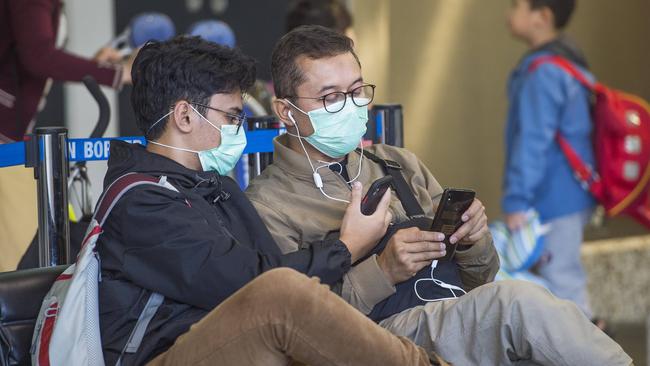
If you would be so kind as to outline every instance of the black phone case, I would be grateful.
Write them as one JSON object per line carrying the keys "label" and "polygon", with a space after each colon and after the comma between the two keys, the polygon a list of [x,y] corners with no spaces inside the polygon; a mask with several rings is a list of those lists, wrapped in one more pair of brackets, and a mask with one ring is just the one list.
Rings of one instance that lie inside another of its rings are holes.
{"label": "black phone case", "polygon": [[366,194],[363,198],[361,204],[361,212],[365,215],[372,215],[375,211],[380,201],[387,189],[389,189],[391,185],[393,180],[392,176],[385,176],[374,181],[371,185]]}
{"label": "black phone case", "polygon": [[444,242],[446,246],[446,255],[438,261],[451,260],[455,254],[458,243],[452,244],[449,241],[449,237],[462,226],[462,215],[471,205],[475,197],[475,192],[471,190],[459,189],[451,189],[449,188],[444,190],[430,230],[437,232],[442,232],[445,236]]}

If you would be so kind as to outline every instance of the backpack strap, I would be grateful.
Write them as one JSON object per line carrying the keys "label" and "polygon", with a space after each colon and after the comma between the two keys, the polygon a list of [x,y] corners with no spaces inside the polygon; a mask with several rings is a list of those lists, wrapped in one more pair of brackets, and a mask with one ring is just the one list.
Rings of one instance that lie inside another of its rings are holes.
{"label": "backpack strap", "polygon": [[[589,165],[584,162],[565,137],[561,135],[558,130],[555,139],[573,171],[576,178],[584,189],[597,196],[599,191],[600,177],[596,171]],[[600,93],[605,92],[605,88],[602,84],[590,82],[583,73],[571,62],[562,56],[554,55],[540,57],[534,60],[528,68],[528,72],[532,73],[542,65],[547,63],[555,65],[570,75],[588,89],[595,93]]]}
{"label": "backpack strap", "polygon": [[93,218],[102,226],[113,208],[124,194],[131,189],[140,185],[150,185],[161,186],[177,192],[179,191],[168,182],[166,176],[156,177],[150,175],[139,173],[128,173],[115,180],[107,189],[98,202]]}
{"label": "backpack strap", "polygon": [[393,185],[398,196],[406,213],[409,218],[424,217],[425,215],[423,210],[410,187],[404,178],[402,172],[402,168],[400,164],[394,161],[382,159],[374,154],[357,148],[356,152],[362,155],[368,159],[382,166],[385,173],[393,177]]}
{"label": "backpack strap", "polygon": [[596,187],[600,182],[600,176],[590,165],[586,164],[570,144],[562,135],[558,133],[555,138],[567,160],[574,173],[575,177],[584,189],[592,193],[597,196],[598,189]]}
{"label": "backpack strap", "polygon": [[[133,188],[142,185],[148,185],[161,186],[174,191],[179,192],[176,188],[168,182],[166,176],[156,177],[150,175],[139,173],[128,173],[115,180],[106,190],[98,202],[93,219],[97,221],[101,228],[111,212],[121,197]],[[146,329],[164,300],[164,296],[156,292],[152,292],[139,317],[115,365],[120,366],[122,362],[122,358],[125,353],[136,353],[140,346],[145,334]]]}
{"label": "backpack strap", "polygon": [[134,327],[129,336],[127,342],[121,352],[115,366],[122,366],[122,359],[125,353],[136,353],[140,346],[145,335],[146,330],[149,324],[155,315],[158,309],[164,300],[164,296],[156,292],[152,292]]}
{"label": "backpack strap", "polygon": [[537,69],[543,64],[552,64],[558,67],[566,72],[588,89],[596,92],[600,84],[589,81],[583,73],[571,62],[567,59],[561,56],[556,55],[540,56],[532,62],[528,68],[528,72],[531,73]]}

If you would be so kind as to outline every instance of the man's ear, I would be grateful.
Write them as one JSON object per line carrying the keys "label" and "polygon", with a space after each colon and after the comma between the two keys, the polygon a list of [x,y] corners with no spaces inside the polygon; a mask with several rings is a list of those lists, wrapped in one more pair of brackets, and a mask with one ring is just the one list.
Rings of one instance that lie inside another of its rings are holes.
{"label": "man's ear", "polygon": [[173,115],[173,122],[176,128],[182,133],[191,133],[193,126],[191,116],[192,109],[187,101],[182,100],[175,103],[172,117]]}
{"label": "man's ear", "polygon": [[293,127],[294,123],[289,116],[289,113],[291,113],[291,106],[285,100],[276,98],[272,103],[272,107],[273,111],[281,122],[288,127]]}

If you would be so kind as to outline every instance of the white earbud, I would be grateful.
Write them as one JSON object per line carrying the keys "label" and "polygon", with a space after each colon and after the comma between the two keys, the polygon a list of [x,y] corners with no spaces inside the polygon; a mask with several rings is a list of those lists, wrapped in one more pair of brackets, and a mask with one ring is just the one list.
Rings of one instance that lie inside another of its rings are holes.
{"label": "white earbud", "polygon": [[[313,173],[312,177],[315,185],[325,197],[332,200],[341,202],[350,204],[350,201],[329,196],[323,189],[324,185],[321,175],[318,173],[318,169],[328,166],[331,163],[326,163],[325,165],[315,168],[306,149],[302,140],[298,126],[294,118],[291,109],[288,112],[288,118],[291,120],[295,127],[297,135],[291,135],[298,138],[298,140],[307,158]],[[358,178],[361,172],[361,165],[363,157],[362,153],[359,164],[359,170],[357,174],[354,179],[346,183],[350,183]]]}

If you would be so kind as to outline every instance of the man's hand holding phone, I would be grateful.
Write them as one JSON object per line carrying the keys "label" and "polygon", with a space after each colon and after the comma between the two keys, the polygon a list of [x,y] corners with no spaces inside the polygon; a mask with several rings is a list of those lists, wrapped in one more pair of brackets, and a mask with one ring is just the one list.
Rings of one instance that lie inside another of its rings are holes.
{"label": "man's hand holding phone", "polygon": [[377,260],[380,267],[386,274],[390,281],[395,284],[408,280],[423,268],[431,264],[432,260],[444,257],[446,253],[446,247],[443,242],[445,234],[427,231],[413,227],[399,230],[392,236],[382,253],[379,255]]}
{"label": "man's hand holding phone", "polygon": [[455,233],[450,236],[449,240],[452,245],[458,242],[465,245],[473,245],[486,235],[489,231],[488,224],[488,219],[485,213],[485,208],[481,201],[475,198],[472,203],[469,209],[465,211],[461,218],[463,224]]}

